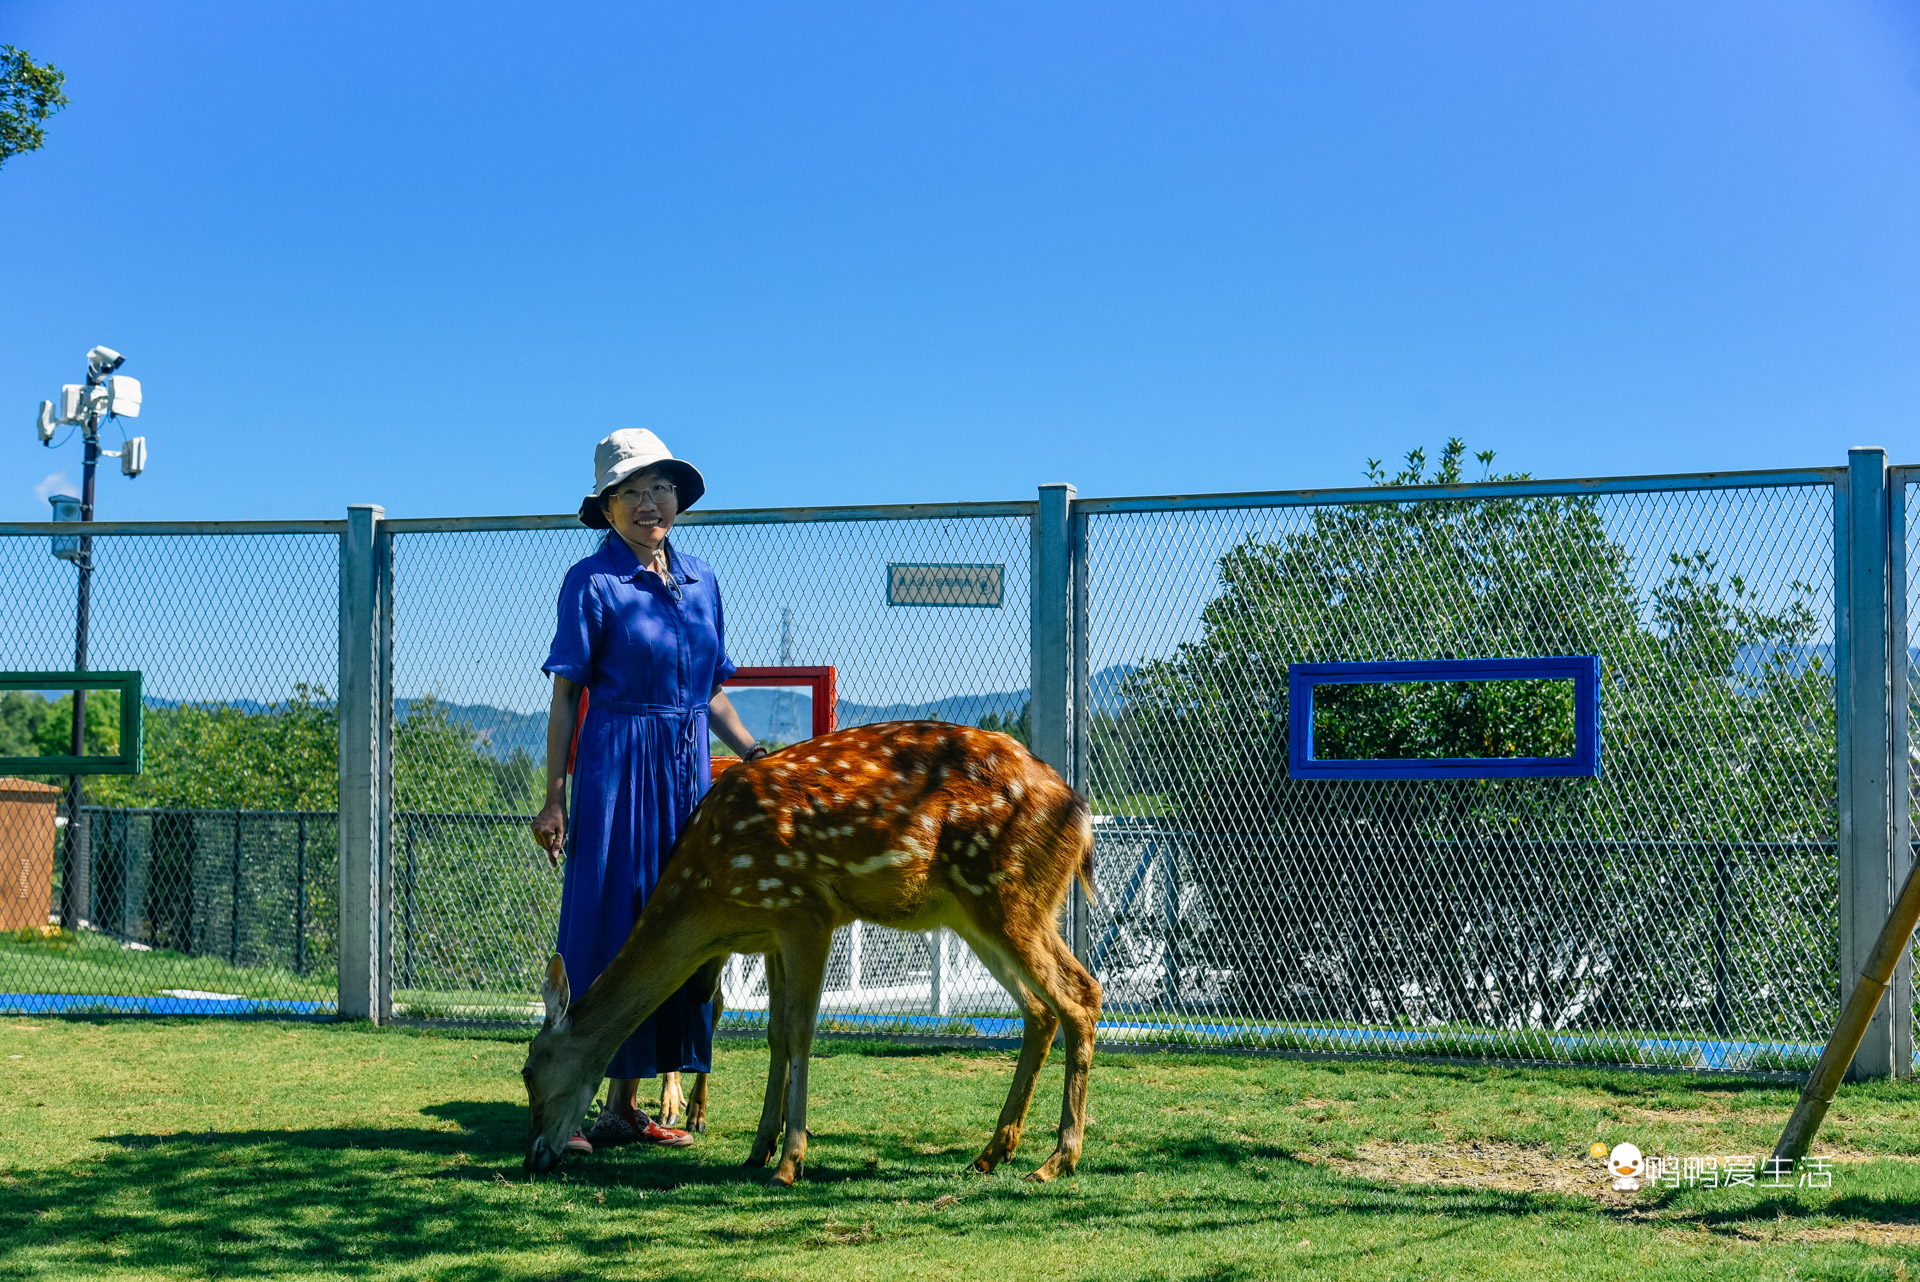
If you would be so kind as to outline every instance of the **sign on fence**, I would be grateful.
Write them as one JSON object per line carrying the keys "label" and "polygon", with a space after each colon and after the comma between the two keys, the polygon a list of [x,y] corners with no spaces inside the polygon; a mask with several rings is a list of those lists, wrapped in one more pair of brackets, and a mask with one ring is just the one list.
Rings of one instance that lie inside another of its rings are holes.
{"label": "sign on fence", "polygon": [[1001,608],[1004,564],[949,564],[889,563],[888,568],[888,605],[893,606],[933,606]]}

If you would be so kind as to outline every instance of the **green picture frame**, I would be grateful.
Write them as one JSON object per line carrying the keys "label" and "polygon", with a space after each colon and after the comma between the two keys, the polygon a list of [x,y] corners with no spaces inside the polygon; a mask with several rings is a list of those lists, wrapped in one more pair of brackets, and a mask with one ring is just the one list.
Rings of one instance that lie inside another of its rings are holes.
{"label": "green picture frame", "polygon": [[0,694],[18,691],[34,692],[50,690],[114,690],[120,692],[120,753],[108,756],[67,755],[26,757],[0,756],[0,775],[127,775],[143,773],[143,697],[142,674],[136,671],[41,672],[0,671]]}

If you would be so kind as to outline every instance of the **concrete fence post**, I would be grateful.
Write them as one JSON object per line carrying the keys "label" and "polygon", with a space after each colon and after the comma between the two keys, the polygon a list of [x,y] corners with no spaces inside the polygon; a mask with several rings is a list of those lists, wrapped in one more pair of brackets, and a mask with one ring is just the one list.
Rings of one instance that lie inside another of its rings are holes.
{"label": "concrete fence post", "polygon": [[[1031,735],[1034,754],[1060,772],[1070,785],[1082,787],[1076,768],[1075,646],[1075,590],[1072,506],[1076,487],[1062,483],[1039,486],[1038,510],[1033,522],[1030,582],[1031,606]],[[1084,895],[1076,883],[1072,893],[1069,937],[1077,955],[1084,959],[1087,911]]]}
{"label": "concrete fence post", "polygon": [[[1842,1006],[1851,995],[1891,906],[1893,816],[1890,748],[1894,741],[1891,696],[1891,518],[1884,451],[1876,448],[1850,449],[1846,481],[1836,491],[1835,633],[1838,833],[1839,956]],[[1894,1029],[1890,1002],[1883,1002],[1870,1024],[1848,1071],[1850,1081],[1888,1077],[1893,1069]]]}
{"label": "concrete fence post", "polygon": [[341,1018],[381,1021],[389,1011],[382,962],[390,941],[384,928],[382,858],[384,840],[383,717],[381,713],[383,633],[380,505],[349,506],[346,532],[342,535],[339,587],[338,911],[338,1012]]}

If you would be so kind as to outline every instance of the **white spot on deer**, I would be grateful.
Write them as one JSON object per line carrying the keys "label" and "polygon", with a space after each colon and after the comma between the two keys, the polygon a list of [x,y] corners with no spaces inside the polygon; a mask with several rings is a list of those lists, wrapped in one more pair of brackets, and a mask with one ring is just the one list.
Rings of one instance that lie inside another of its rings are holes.
{"label": "white spot on deer", "polygon": [[1004,882],[1012,879],[1012,874],[1004,870],[997,870],[988,874],[987,881],[989,885],[998,885]]}
{"label": "white spot on deer", "polygon": [[793,857],[784,853],[776,855],[775,860],[777,865],[784,868],[793,866],[796,861]]}
{"label": "white spot on deer", "polygon": [[711,886],[711,880],[703,877],[698,884],[701,889],[709,889]]}
{"label": "white spot on deer", "polygon": [[1013,780],[1007,786],[1007,791],[1011,798],[1016,801],[1020,800],[1024,793],[1024,785],[1017,780]]}
{"label": "white spot on deer", "polygon": [[763,878],[758,881],[757,888],[763,891],[781,887],[782,884],[778,878]]}
{"label": "white spot on deer", "polygon": [[776,902],[775,907],[784,909],[790,906],[793,901],[788,898],[782,897]]}
{"label": "white spot on deer", "polygon": [[682,880],[690,878],[692,874],[693,870],[690,866],[683,867],[679,875]]}
{"label": "white spot on deer", "polygon": [[990,771],[996,770],[998,765],[998,760],[997,756],[993,754],[989,754],[984,761],[985,768]]}
{"label": "white spot on deer", "polygon": [[712,835],[709,845],[718,846],[722,840],[722,836],[720,832],[716,830]]}
{"label": "white spot on deer", "polygon": [[818,862],[824,866],[831,867],[838,867],[838,861],[831,856],[823,854],[818,856]]}
{"label": "white spot on deer", "polygon": [[775,906],[775,901],[770,897],[761,899],[760,904],[761,907],[770,909]]}
{"label": "white spot on deer", "polygon": [[907,777],[904,773],[896,771],[893,777],[896,782],[903,784],[907,783]]}
{"label": "white spot on deer", "polygon": [[817,756],[810,756],[804,759],[806,763],[813,764],[818,763],[819,759]]}
{"label": "white spot on deer", "polygon": [[745,869],[751,866],[753,862],[752,856],[744,855],[737,856],[731,860],[731,866],[736,869]]}
{"label": "white spot on deer", "polygon": [[902,850],[892,850],[846,866],[848,872],[857,875],[865,875],[885,867],[902,865],[913,862],[918,856],[917,852],[910,852]]}
{"label": "white spot on deer", "polygon": [[862,797],[856,800],[854,804],[857,809],[864,810],[869,809],[870,803],[867,798]]}
{"label": "white spot on deer", "polygon": [[985,895],[987,887],[983,885],[977,886],[967,881],[965,877],[955,868],[948,866],[948,872],[950,877],[960,886],[976,896]]}

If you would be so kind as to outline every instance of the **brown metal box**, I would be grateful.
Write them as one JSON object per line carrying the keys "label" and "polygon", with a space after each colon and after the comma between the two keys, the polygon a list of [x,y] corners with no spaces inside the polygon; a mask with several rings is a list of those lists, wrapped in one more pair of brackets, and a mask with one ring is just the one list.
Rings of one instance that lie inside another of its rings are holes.
{"label": "brown metal box", "polygon": [[57,834],[56,813],[61,791],[58,787],[10,778],[0,778],[0,930],[46,927],[51,908],[52,878]]}

